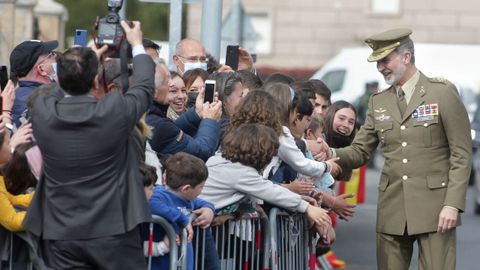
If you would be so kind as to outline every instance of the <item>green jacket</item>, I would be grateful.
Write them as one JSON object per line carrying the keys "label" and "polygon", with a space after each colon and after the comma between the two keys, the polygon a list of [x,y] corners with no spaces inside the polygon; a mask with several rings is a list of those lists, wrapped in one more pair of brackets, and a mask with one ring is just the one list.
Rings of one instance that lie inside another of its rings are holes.
{"label": "green jacket", "polygon": [[455,87],[446,80],[427,78],[422,72],[404,115],[400,115],[397,103],[396,91],[393,86],[372,96],[369,101],[369,107],[365,123],[357,134],[351,146],[341,149],[336,149],[336,155],[341,158],[338,162],[342,167],[356,168],[367,162],[371,154],[379,143],[385,158],[385,162],[378,187],[379,195],[377,213],[377,232],[403,236],[407,225],[408,235],[432,232],[437,230],[438,216],[443,206],[448,205],[464,211],[467,185],[471,168],[471,155],[472,145],[468,115]]}

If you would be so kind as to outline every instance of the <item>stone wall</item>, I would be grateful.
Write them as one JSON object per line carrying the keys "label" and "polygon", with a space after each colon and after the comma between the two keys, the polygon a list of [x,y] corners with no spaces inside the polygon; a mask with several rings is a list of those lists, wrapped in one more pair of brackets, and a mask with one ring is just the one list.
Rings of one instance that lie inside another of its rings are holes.
{"label": "stone wall", "polygon": [[[10,53],[16,45],[26,40],[34,39],[45,40],[58,40],[60,44],[59,49],[63,49],[63,45],[65,33],[65,22],[68,18],[68,14],[65,8],[61,5],[52,0],[0,0],[0,8],[1,12],[0,21],[0,64],[9,66],[9,57]],[[38,30],[38,36],[35,36],[35,19],[37,22]]]}

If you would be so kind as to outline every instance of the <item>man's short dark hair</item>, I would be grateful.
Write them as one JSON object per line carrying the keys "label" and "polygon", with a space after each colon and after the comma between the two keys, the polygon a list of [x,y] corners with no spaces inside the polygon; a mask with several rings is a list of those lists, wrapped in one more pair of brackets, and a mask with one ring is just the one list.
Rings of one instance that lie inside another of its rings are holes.
{"label": "man's short dark hair", "polygon": [[243,86],[246,88],[249,88],[249,90],[256,90],[260,89],[263,85],[263,83],[260,77],[248,70],[241,70],[237,71],[237,72],[240,77],[241,77]]}
{"label": "man's short dark hair", "polygon": [[204,162],[199,158],[187,153],[181,152],[175,154],[166,161],[165,166],[165,175],[166,179],[164,183],[174,190],[179,188],[184,185],[189,185],[194,188],[199,184],[207,180],[208,175],[208,171],[206,166]]}
{"label": "man's short dark hair", "polygon": [[81,95],[89,93],[93,85],[95,76],[97,75],[98,61],[96,54],[90,48],[82,47],[74,47],[67,50],[63,55],[59,55],[57,59],[58,72],[57,74],[60,86],[70,95]]}
{"label": "man's short dark hair", "polygon": [[331,104],[331,91],[321,80],[317,79],[311,79],[307,82],[310,82],[312,85],[315,92],[315,94],[317,94],[321,96],[328,101],[329,104]]}
{"label": "man's short dark hair", "polygon": [[295,81],[295,79],[288,75],[283,73],[272,73],[274,74],[270,74],[264,81],[264,86],[265,86],[272,83],[283,83],[289,85]]}
{"label": "man's short dark hair", "polygon": [[159,49],[160,51],[160,46],[151,40],[149,39],[144,38],[143,41],[143,46],[145,49],[150,48],[158,51]]}

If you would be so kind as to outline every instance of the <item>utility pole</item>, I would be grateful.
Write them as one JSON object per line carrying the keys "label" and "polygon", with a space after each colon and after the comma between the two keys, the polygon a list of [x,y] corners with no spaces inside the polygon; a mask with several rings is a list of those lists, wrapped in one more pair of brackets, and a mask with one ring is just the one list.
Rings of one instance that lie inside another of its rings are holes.
{"label": "utility pole", "polygon": [[220,59],[220,44],[221,40],[222,18],[222,0],[203,0],[202,10],[201,31],[201,42],[205,48],[207,52],[208,52],[217,59]]}

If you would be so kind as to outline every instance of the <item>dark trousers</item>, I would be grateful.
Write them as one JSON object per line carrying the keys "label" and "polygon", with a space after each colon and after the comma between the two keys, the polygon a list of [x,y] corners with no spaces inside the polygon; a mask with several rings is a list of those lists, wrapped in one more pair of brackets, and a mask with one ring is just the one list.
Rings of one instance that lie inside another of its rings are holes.
{"label": "dark trousers", "polygon": [[124,234],[98,238],[85,240],[61,240],[49,241],[52,254],[50,265],[53,269],[109,269],[116,270],[146,269],[146,265],[141,243],[140,232],[138,228]]}

